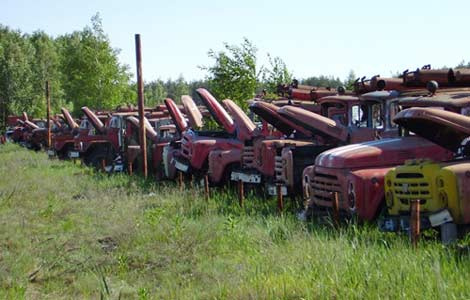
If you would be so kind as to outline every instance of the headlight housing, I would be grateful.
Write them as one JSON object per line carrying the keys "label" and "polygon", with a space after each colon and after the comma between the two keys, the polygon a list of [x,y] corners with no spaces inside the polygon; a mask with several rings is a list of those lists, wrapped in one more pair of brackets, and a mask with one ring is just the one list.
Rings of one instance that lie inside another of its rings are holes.
{"label": "headlight housing", "polygon": [[348,204],[349,208],[351,211],[355,211],[356,209],[356,196],[353,182],[349,182],[348,185]]}
{"label": "headlight housing", "polygon": [[304,176],[303,187],[303,193],[304,199],[307,199],[307,201],[310,197],[310,180],[308,175],[306,175]]}

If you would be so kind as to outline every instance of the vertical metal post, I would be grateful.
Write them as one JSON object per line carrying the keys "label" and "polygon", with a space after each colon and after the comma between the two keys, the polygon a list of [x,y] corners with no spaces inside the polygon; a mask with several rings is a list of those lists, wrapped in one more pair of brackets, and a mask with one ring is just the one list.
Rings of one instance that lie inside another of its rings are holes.
{"label": "vertical metal post", "polygon": [[204,187],[205,195],[205,199],[208,200],[210,196],[209,186],[209,182],[208,175],[205,175],[204,178]]}
{"label": "vertical metal post", "polygon": [[283,210],[284,206],[283,202],[282,185],[280,184],[276,184],[277,191],[278,207],[278,211],[281,213]]}
{"label": "vertical metal post", "polygon": [[140,145],[142,152],[143,164],[143,168],[144,178],[147,178],[148,174],[147,163],[147,157],[146,136],[145,132],[144,111],[144,91],[142,75],[142,66],[141,43],[140,34],[135,34],[136,57],[137,71],[137,82],[138,102],[139,120],[139,124],[140,128],[139,129]]}
{"label": "vertical metal post", "polygon": [[413,199],[409,201],[411,205],[410,228],[410,236],[413,247],[417,247],[418,242],[420,234],[420,200],[418,199]]}
{"label": "vertical metal post", "polygon": [[106,167],[105,169],[106,165],[106,162],[104,158],[102,159],[101,160],[101,168],[103,172],[106,172]]}
{"label": "vertical metal post", "polygon": [[238,190],[239,202],[239,206],[242,207],[244,206],[244,182],[241,180],[239,180],[238,183]]}
{"label": "vertical metal post", "polygon": [[332,205],[333,209],[333,213],[334,223],[335,227],[339,227],[339,197],[338,192],[334,192],[333,195],[333,201]]}
{"label": "vertical metal post", "polygon": [[47,115],[47,141],[46,143],[47,149],[50,149],[51,145],[51,135],[50,112],[50,88],[49,81],[46,81],[45,88],[46,97]]}

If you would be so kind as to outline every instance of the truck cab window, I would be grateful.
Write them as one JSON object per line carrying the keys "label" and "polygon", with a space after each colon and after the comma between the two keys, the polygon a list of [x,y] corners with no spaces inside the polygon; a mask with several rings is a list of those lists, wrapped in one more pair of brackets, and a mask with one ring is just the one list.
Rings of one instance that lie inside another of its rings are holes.
{"label": "truck cab window", "polygon": [[368,114],[367,113],[366,105],[355,105],[352,107],[351,114],[351,124],[352,126],[361,127],[367,127]]}

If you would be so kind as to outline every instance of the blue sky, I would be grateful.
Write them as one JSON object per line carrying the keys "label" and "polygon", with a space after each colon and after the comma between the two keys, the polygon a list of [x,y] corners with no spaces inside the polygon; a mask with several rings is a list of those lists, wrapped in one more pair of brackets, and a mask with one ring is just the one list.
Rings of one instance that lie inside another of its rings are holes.
{"label": "blue sky", "polygon": [[145,80],[175,78],[181,75],[190,80],[203,78],[205,74],[198,66],[212,63],[207,56],[208,49],[221,50],[224,42],[239,45],[245,36],[257,46],[259,64],[266,64],[266,53],[281,57],[297,78],[319,75],[331,75],[345,79],[350,70],[354,70],[357,76],[390,75],[408,68],[413,69],[429,63],[435,66],[454,66],[463,60],[470,60],[469,17],[470,1],[400,1],[336,1],[332,0],[314,1],[245,1],[212,1],[208,0],[190,1],[161,1],[83,0],[79,1],[39,0],[35,1],[17,0],[0,0],[0,23],[25,32],[31,32],[41,29],[54,36],[80,29],[89,24],[91,16],[99,12],[103,21],[104,30],[109,36],[113,47],[121,48],[120,61],[130,65],[133,74],[135,69],[134,33],[140,33],[142,37],[143,57],[143,74]]}

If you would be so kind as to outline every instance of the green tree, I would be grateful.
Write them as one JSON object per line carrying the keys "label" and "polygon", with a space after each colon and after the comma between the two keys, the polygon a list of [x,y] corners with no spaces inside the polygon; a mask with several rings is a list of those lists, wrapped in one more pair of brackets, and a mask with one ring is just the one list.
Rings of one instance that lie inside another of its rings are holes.
{"label": "green tree", "polygon": [[276,93],[279,84],[289,84],[292,80],[292,73],[288,69],[284,61],[279,57],[273,57],[269,54],[267,54],[270,66],[269,68],[264,68],[262,72],[263,74],[263,80],[262,87],[266,89],[270,93]]}
{"label": "green tree", "polygon": [[339,78],[335,78],[332,76],[319,75],[321,76],[314,76],[299,80],[301,84],[313,86],[318,87],[327,87],[336,88],[343,85],[343,83]]}
{"label": "green tree", "polygon": [[98,109],[110,109],[122,104],[130,102],[135,102],[135,91],[130,90],[130,74],[127,66],[120,64],[117,57],[119,50],[112,48],[108,37],[104,34],[100,17],[97,13],[92,19],[92,28],[87,26],[82,30],[63,36],[58,39],[61,51],[61,59],[63,79],[63,86],[66,99],[70,99],[74,104],[73,108],[75,112],[79,111],[81,106],[89,106]]}
{"label": "green tree", "polygon": [[258,84],[259,74],[256,67],[256,57],[257,49],[246,37],[240,46],[234,45],[224,44],[224,50],[217,52],[211,49],[207,55],[215,61],[212,66],[200,67],[209,73],[207,78],[209,88],[214,95],[221,100],[227,98],[231,99],[244,109],[248,108],[246,100],[253,98]]}
{"label": "green tree", "polygon": [[33,103],[37,103],[34,108],[36,110],[29,112],[34,115],[44,117],[46,116],[45,82],[49,81],[51,93],[51,107],[52,113],[59,112],[61,107],[66,105],[61,84],[60,60],[55,41],[45,33],[41,31],[36,31],[29,38],[29,40],[34,49],[34,62],[31,67],[32,69],[32,78],[33,92],[34,94],[32,98]]}
{"label": "green tree", "polygon": [[24,111],[31,112],[36,104],[32,100],[34,93],[32,78],[33,73],[31,67],[33,63],[34,49],[28,39],[23,36],[20,31],[15,31],[11,30],[7,27],[0,25],[0,99],[3,127],[5,123],[7,115],[12,114],[18,114]]}
{"label": "green tree", "polygon": [[148,83],[145,83],[144,87],[144,91],[145,101],[146,106],[156,106],[157,104],[161,104],[166,96],[166,89],[163,81],[161,80],[156,80]]}
{"label": "green tree", "polygon": [[174,81],[169,79],[165,84],[166,90],[166,97],[170,98],[179,103],[182,95],[188,95],[190,94],[189,87],[188,83],[185,81],[182,75],[181,75]]}
{"label": "green tree", "polygon": [[344,83],[345,87],[349,90],[353,90],[354,88],[354,82],[355,82],[357,78],[355,72],[352,70],[351,69]]}

